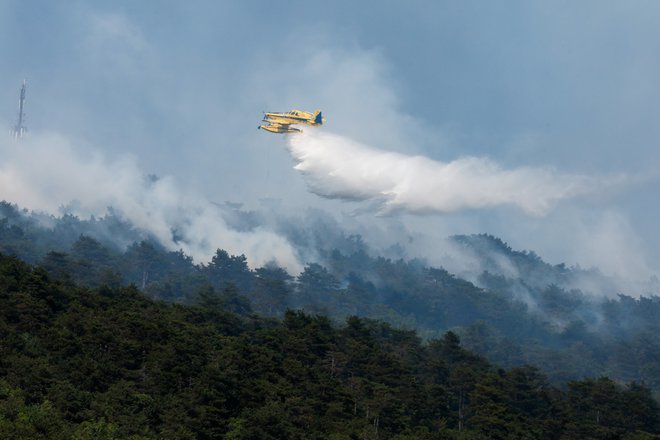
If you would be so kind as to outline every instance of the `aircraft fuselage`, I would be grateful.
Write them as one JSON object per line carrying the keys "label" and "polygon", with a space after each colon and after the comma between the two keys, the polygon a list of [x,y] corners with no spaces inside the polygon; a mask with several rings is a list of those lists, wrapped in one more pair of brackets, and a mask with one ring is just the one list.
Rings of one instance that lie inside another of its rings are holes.
{"label": "aircraft fuselage", "polygon": [[274,133],[299,133],[303,130],[296,128],[289,127],[294,124],[303,124],[313,126],[323,125],[324,119],[320,110],[315,111],[314,113],[297,110],[293,110],[285,113],[265,112],[263,120],[268,124],[260,125],[258,128]]}

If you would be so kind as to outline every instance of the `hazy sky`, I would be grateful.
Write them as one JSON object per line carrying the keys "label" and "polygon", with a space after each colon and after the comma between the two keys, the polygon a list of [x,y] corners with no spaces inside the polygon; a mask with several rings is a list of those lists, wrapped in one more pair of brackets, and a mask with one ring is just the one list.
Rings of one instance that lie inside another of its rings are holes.
{"label": "hazy sky", "polygon": [[[660,3],[653,1],[503,1],[381,1],[376,9],[371,2],[338,1],[330,2],[193,1],[125,2],[1,0],[0,7],[0,125],[14,124],[21,79],[28,78],[27,125],[31,133],[57,133],[84,149],[101,152],[110,159],[130,154],[143,171],[173,178],[214,201],[239,201],[255,207],[260,198],[279,198],[294,211],[311,205],[339,215],[361,209],[361,204],[326,200],[308,192],[280,137],[256,130],[262,111],[323,108],[327,130],[376,148],[448,161],[470,156],[485,157],[503,167],[551,167],[560,175],[623,176],[630,183],[594,196],[563,202],[545,216],[530,216],[516,207],[473,209],[448,215],[378,217],[366,211],[353,221],[379,228],[398,227],[442,236],[454,233],[493,233],[519,249],[533,249],[552,262],[600,266],[605,270],[641,276],[660,270],[660,206],[658,196],[660,122]],[[420,248],[427,257],[434,251]]]}

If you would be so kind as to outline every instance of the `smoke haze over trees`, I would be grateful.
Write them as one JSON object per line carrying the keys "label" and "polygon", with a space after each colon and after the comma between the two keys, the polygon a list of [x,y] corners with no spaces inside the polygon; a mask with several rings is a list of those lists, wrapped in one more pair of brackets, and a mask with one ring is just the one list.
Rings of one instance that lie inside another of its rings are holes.
{"label": "smoke haze over trees", "polygon": [[[331,223],[318,221],[279,230],[292,244],[301,248],[300,254],[315,255],[315,260],[306,264],[300,273],[292,273],[272,263],[251,268],[246,257],[218,250],[208,263],[196,263],[184,252],[166,250],[148,231],[141,231],[112,213],[85,221],[69,214],[60,218],[21,211],[15,206],[3,202],[0,223],[0,251],[42,266],[58,279],[92,287],[135,285],[150,297],[171,302],[194,304],[208,301],[236,313],[280,317],[289,308],[325,314],[339,322],[352,315],[387,321],[394,325],[415,329],[424,338],[434,338],[451,329],[462,336],[464,345],[503,366],[539,365],[553,383],[602,375],[626,382],[639,380],[659,392],[660,310],[657,280],[644,291],[615,295],[609,277],[596,271],[545,263],[536,253],[515,251],[497,238],[485,235],[452,237],[447,243],[454,266],[463,268],[463,274],[454,274],[420,260],[378,256],[359,236],[348,235]],[[259,214],[234,209],[228,224],[259,222]],[[390,249],[392,255],[402,250]]]}

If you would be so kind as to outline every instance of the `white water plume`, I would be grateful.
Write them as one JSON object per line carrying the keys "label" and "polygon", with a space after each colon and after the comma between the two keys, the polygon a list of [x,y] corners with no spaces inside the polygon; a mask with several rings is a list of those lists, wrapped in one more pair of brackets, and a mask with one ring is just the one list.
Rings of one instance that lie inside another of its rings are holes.
{"label": "white water plume", "polygon": [[421,156],[412,156],[376,149],[335,134],[309,129],[305,133],[288,136],[287,143],[290,153],[296,162],[295,169],[303,174],[310,190],[319,196],[359,201],[370,200],[378,202],[379,211],[385,214],[397,211],[416,213],[446,213],[505,205],[517,206],[529,215],[538,216],[546,214],[561,200],[593,192],[597,186],[595,179],[584,176],[561,174],[551,168],[541,167],[523,167],[507,170],[489,159],[477,157],[465,157],[449,162],[440,162]]}
{"label": "white water plume", "polygon": [[22,207],[55,215],[61,214],[61,206],[67,206],[65,211],[82,217],[103,216],[109,207],[137,228],[151,233],[162,245],[171,250],[182,250],[199,262],[208,262],[219,247],[234,255],[245,254],[251,267],[257,267],[273,261],[293,273],[298,273],[302,267],[293,248],[287,240],[274,232],[258,228],[248,232],[237,231],[229,227],[223,219],[219,208],[199,194],[181,187],[172,177],[149,178],[139,168],[132,157],[126,155],[112,162],[94,150],[84,154],[67,139],[59,135],[28,136],[19,143],[11,141],[0,142],[0,199],[17,204]]}

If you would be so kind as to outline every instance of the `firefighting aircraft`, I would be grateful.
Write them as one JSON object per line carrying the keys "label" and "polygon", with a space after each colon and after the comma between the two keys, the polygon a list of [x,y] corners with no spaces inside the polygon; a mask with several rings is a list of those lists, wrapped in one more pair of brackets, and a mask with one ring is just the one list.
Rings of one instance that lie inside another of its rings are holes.
{"label": "firefighting aircraft", "polygon": [[317,110],[313,113],[296,110],[285,113],[276,113],[268,112],[264,113],[263,123],[264,122],[268,123],[257,127],[273,133],[298,133],[302,132],[302,129],[291,127],[294,124],[304,124],[312,126],[317,126],[322,125],[325,119],[324,119],[320,110]]}

